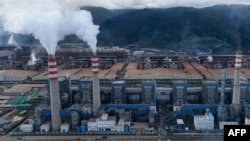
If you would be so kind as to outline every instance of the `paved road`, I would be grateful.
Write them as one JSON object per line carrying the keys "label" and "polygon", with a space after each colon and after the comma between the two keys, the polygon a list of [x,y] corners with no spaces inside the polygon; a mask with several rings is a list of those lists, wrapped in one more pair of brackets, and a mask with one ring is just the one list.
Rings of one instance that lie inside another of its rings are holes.
{"label": "paved road", "polygon": [[[107,139],[103,139],[103,141],[146,141],[189,141],[221,141],[223,140],[223,136],[206,136],[208,135],[202,136],[193,136],[195,137],[187,136],[131,136],[123,136],[118,135],[114,136],[108,136]],[[76,135],[74,136],[34,136],[11,136],[7,135],[2,137],[1,136],[0,140],[7,141],[78,141],[94,141],[97,136]]]}

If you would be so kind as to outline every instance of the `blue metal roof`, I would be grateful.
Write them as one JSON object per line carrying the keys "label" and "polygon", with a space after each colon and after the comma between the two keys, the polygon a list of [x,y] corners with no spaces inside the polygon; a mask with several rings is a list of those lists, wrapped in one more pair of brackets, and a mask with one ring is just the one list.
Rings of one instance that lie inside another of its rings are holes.
{"label": "blue metal roof", "polygon": [[156,84],[156,83],[152,81],[147,81],[149,82],[145,81],[140,83],[142,84],[140,85],[145,86],[155,86]]}
{"label": "blue metal roof", "polygon": [[115,81],[110,84],[113,86],[124,86],[125,85],[125,81]]}
{"label": "blue metal roof", "polygon": [[186,105],[182,105],[181,109],[215,109],[219,106],[217,105],[215,105],[201,104],[184,104]]}
{"label": "blue metal roof", "polygon": [[187,82],[185,81],[174,81],[173,84],[175,86],[182,86],[186,87],[187,86]]}
{"label": "blue metal roof", "polygon": [[145,104],[104,104],[100,107],[105,108],[113,108],[128,109],[150,109],[150,106]]}
{"label": "blue metal roof", "polygon": [[208,86],[218,86],[218,82],[212,81],[203,81],[203,83],[202,81],[203,85]]}
{"label": "blue metal roof", "polygon": [[241,81],[240,86],[244,86],[249,87],[250,85],[250,83],[248,82],[242,82]]}
{"label": "blue metal roof", "polygon": [[78,80],[78,83],[92,83],[92,79],[90,78],[82,78]]}

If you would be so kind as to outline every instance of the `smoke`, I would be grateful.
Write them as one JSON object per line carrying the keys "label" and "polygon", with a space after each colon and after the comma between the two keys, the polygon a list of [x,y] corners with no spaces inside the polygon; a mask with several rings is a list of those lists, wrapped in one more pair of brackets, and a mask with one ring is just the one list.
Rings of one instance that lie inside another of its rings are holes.
{"label": "smoke", "polygon": [[[0,43],[3,43],[3,39],[2,39],[4,32],[2,26],[0,24]],[[0,21],[0,23],[1,23],[1,22]]]}
{"label": "smoke", "polygon": [[159,8],[178,7],[184,7],[182,6],[191,7],[196,7],[198,8],[210,6],[218,4],[228,4],[226,5],[235,4],[242,4],[249,5],[250,3],[248,0],[201,0],[121,0],[123,1],[115,0],[60,0],[65,2],[69,5],[78,5],[87,6],[104,7],[110,9],[124,9],[129,8],[127,9],[136,8]]}
{"label": "smoke", "polygon": [[99,26],[93,24],[91,13],[87,11],[80,10],[78,6],[74,5],[67,5],[66,1],[54,0],[44,0],[40,1],[36,0],[18,0],[20,1],[12,0],[0,0],[0,15],[3,21],[4,30],[10,33],[32,35],[37,39],[38,39],[49,55],[55,55],[57,44],[60,40],[63,40],[66,35],[75,34],[82,40],[86,42],[91,48],[94,54],[96,51],[97,37],[96,37],[99,32]]}
{"label": "smoke", "polygon": [[[4,31],[1,19],[0,20],[0,44],[5,44],[7,42],[9,35]],[[0,9],[1,11],[1,7]]]}
{"label": "smoke", "polygon": [[207,59],[207,61],[212,62],[213,61],[213,57],[212,56],[208,56]]}
{"label": "smoke", "polygon": [[15,50],[21,50],[22,48],[19,43],[17,43],[16,39],[15,41],[15,37],[12,33],[8,40],[7,44],[9,45],[13,45],[16,46]]}
{"label": "smoke", "polygon": [[14,38],[14,35],[12,33],[8,40],[8,44],[10,45],[14,45],[17,46],[18,45]]}
{"label": "smoke", "polygon": [[38,59],[37,59],[34,51],[33,50],[30,56],[30,60],[28,61],[28,65],[35,65],[36,63],[36,61],[40,60]]}

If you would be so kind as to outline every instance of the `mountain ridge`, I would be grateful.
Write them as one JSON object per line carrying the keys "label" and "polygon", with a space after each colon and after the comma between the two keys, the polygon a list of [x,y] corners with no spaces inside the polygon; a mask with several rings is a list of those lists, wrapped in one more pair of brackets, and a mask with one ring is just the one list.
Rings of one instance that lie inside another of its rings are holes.
{"label": "mountain ridge", "polygon": [[[139,47],[188,51],[194,50],[197,51],[208,49],[215,53],[219,53],[227,51],[233,52],[237,49],[240,49],[247,53],[250,46],[250,5],[215,5],[213,6],[201,8],[187,7],[157,8],[131,9],[121,9],[111,10],[99,7],[81,7],[81,9],[89,11],[92,15],[94,24],[99,25],[100,32],[97,37],[98,41],[97,46],[120,46],[125,47],[129,45],[135,45]],[[83,42],[74,35],[69,35],[63,40],[58,43],[73,42]],[[0,38],[6,42],[7,36],[1,33],[0,34]],[[30,38],[25,40],[26,43],[30,43],[34,42],[34,38]],[[19,40],[22,40],[22,35],[19,35]]]}

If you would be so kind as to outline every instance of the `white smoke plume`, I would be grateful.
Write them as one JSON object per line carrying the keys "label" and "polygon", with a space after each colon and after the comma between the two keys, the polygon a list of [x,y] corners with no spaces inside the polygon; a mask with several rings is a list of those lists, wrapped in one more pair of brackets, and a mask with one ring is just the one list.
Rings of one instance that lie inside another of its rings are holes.
{"label": "white smoke plume", "polygon": [[41,44],[45,47],[49,55],[55,55],[55,53],[58,41],[63,40],[66,35],[75,34],[89,45],[94,53],[96,52],[97,37],[96,37],[99,32],[99,26],[93,24],[92,17],[90,12],[84,10],[80,10],[78,6],[74,5],[67,5],[66,1],[54,0],[6,0],[0,0],[0,15],[3,21],[4,30],[10,33],[21,34],[32,35],[39,40]]}
{"label": "white smoke plume", "polygon": [[17,46],[18,45],[14,38],[14,35],[12,33],[8,40],[8,44],[10,45],[14,45]]}
{"label": "white smoke plume", "polygon": [[207,59],[207,61],[212,62],[213,61],[213,57],[212,56],[208,56]]}
{"label": "white smoke plume", "polygon": [[133,8],[137,9],[144,8],[160,8],[179,7],[196,7],[198,8],[210,6],[218,4],[228,4],[226,5],[235,4],[241,4],[250,5],[250,4],[249,0],[60,0],[63,1],[69,5],[78,5],[87,6],[104,7],[110,9],[120,9],[129,8],[129,9]]}
{"label": "white smoke plume", "polygon": [[36,55],[34,51],[33,50],[30,56],[30,60],[28,61],[28,65],[35,65],[36,63],[36,61],[40,60],[36,58]]}

